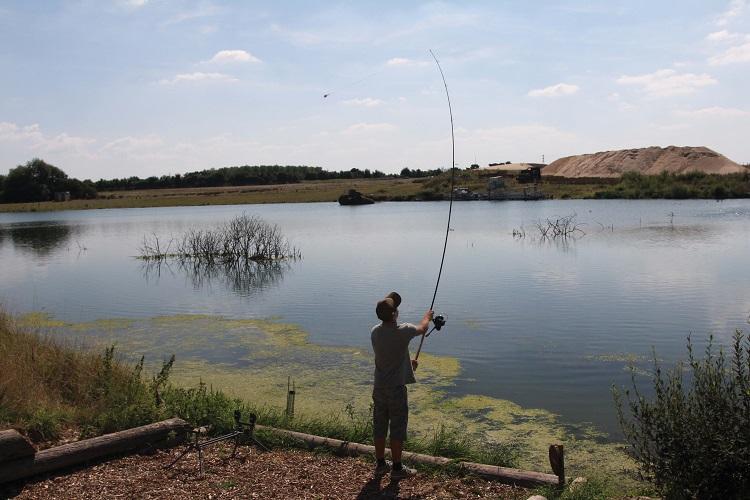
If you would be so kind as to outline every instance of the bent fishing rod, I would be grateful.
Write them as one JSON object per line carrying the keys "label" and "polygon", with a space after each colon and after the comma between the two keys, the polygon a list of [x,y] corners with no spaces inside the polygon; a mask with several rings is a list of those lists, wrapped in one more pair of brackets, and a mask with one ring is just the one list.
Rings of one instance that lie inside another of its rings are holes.
{"label": "bent fishing rod", "polygon": [[[447,84],[442,68],[435,54],[431,50],[429,51],[435,62],[439,70],[444,86],[449,110],[451,131],[452,158],[451,163],[451,179],[449,200],[449,209],[441,260],[438,274],[431,304],[429,310],[433,309],[437,294],[444,265],[451,220],[455,177],[455,144],[454,123],[451,102]],[[445,319],[442,315],[438,315],[433,318],[433,327],[422,335],[419,346],[414,359],[418,360],[425,338],[430,336],[431,333],[436,330],[440,331],[445,324]]]}

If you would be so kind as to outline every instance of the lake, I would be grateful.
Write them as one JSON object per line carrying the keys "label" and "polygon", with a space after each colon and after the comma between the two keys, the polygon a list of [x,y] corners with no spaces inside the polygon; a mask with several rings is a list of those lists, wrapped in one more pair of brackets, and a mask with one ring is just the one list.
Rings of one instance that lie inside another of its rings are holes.
{"label": "lake", "polygon": [[[750,309],[750,201],[686,201],[563,200],[536,202],[455,202],[446,261],[435,309],[447,317],[447,326],[427,339],[424,352],[458,360],[461,370],[444,389],[449,396],[476,395],[512,401],[523,407],[545,409],[571,425],[586,422],[616,438],[617,427],[610,387],[629,384],[628,363],[648,371],[652,347],[666,365],[685,357],[685,339],[690,333],[700,347],[710,333],[725,345],[736,329],[747,328]],[[0,214],[0,302],[13,313],[44,312],[51,319],[71,325],[122,319],[118,343],[128,350],[129,327],[138,326],[152,356],[176,353],[179,360],[202,362],[190,368],[237,365],[253,347],[222,340],[223,331],[213,332],[211,343],[182,342],[179,336],[138,322],[150,318],[195,315],[233,319],[266,319],[298,325],[315,346],[345,346],[369,352],[369,330],[376,322],[374,303],[393,289],[403,296],[400,319],[416,322],[429,305],[439,265],[448,207],[446,202],[384,203],[361,207],[342,207],[331,203],[188,207]],[[261,272],[231,275],[219,269],[199,274],[175,264],[149,267],[136,258],[144,236],[156,234],[164,241],[191,228],[209,228],[245,212],[277,224],[304,257]],[[586,234],[566,241],[543,241],[536,236],[535,220],[574,213]],[[314,358],[321,365],[336,365],[336,350]],[[284,362],[284,350],[263,361],[270,367]],[[513,230],[524,228],[526,237],[513,237]]]}

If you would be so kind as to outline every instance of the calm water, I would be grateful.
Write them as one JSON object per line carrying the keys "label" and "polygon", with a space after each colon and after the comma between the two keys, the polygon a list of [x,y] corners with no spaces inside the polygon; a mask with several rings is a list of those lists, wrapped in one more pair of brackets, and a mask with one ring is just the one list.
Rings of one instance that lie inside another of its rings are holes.
{"label": "calm water", "polygon": [[[567,422],[590,421],[611,432],[616,428],[609,386],[627,384],[626,357],[634,357],[645,368],[652,346],[667,363],[684,356],[687,334],[703,340],[709,333],[726,343],[736,328],[747,328],[750,311],[750,201],[578,201],[457,203],[436,310],[448,316],[448,327],[426,341],[426,352],[457,357],[464,368],[455,392],[488,395],[558,412]],[[44,311],[66,321],[199,313],[245,318],[278,317],[304,326],[314,343],[368,347],[375,302],[390,290],[398,290],[404,298],[400,319],[416,321],[430,303],[440,257],[448,203],[383,203],[367,207],[340,207],[335,204],[309,204],[80,211],[34,214],[0,214],[0,302],[13,312]],[[197,275],[175,265],[149,269],[134,258],[144,235],[156,234],[166,239],[192,227],[211,227],[245,211],[278,224],[304,258],[262,275],[228,276],[220,272]],[[575,213],[588,234],[567,244],[539,242],[532,236],[537,219]],[[528,237],[514,240],[512,230],[524,226]],[[222,352],[211,357],[221,361]]]}

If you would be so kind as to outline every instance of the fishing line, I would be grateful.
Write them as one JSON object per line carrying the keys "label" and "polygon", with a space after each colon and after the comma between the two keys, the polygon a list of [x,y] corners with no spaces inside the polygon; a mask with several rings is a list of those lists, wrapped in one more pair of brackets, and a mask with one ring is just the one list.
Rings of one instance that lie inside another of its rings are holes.
{"label": "fishing line", "polygon": [[378,70],[361,78],[347,84],[345,84],[340,87],[338,87],[323,94],[323,99],[327,98],[333,94],[336,93],[360,83],[371,78],[384,71],[387,68],[382,68]]}
{"label": "fishing line", "polygon": [[[452,150],[451,173],[451,181],[449,203],[449,211],[440,266],[433,295],[431,304],[429,310],[433,309],[437,294],[444,265],[451,220],[453,196],[455,177],[455,146],[454,123],[450,98],[447,83],[441,66],[433,51],[429,51],[435,61],[440,73],[444,86],[446,94],[450,117]],[[434,330],[440,330],[445,324],[445,319],[439,315],[433,318],[433,328],[422,335],[419,346],[414,359],[417,360],[421,351],[425,338],[429,336]]]}

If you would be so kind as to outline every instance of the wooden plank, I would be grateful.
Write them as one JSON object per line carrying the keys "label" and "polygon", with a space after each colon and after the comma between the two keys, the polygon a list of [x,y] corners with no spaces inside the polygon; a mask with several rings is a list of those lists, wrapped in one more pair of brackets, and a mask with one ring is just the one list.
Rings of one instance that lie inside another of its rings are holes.
{"label": "wooden plank", "polygon": [[[401,458],[415,463],[444,466],[450,464],[455,464],[468,471],[500,482],[527,487],[533,487],[545,485],[559,485],[559,478],[555,475],[512,468],[502,467],[461,461],[457,462],[448,458],[432,456],[404,451]],[[324,446],[342,453],[354,455],[375,454],[374,446],[350,442],[265,426],[256,425],[256,429],[263,430],[298,439],[312,446]],[[390,450],[386,448],[386,454],[390,456]]]}
{"label": "wooden plank", "polygon": [[0,431],[0,462],[26,457],[33,456],[36,451],[30,441],[14,429]]}
{"label": "wooden plank", "polygon": [[52,448],[38,452],[35,456],[4,463],[0,469],[0,483],[8,482],[49,472],[94,460],[99,460],[106,457],[140,450],[152,446],[162,445],[167,442],[176,443],[184,439],[185,431],[191,427],[186,421],[176,418],[160,422],[76,442]]}

